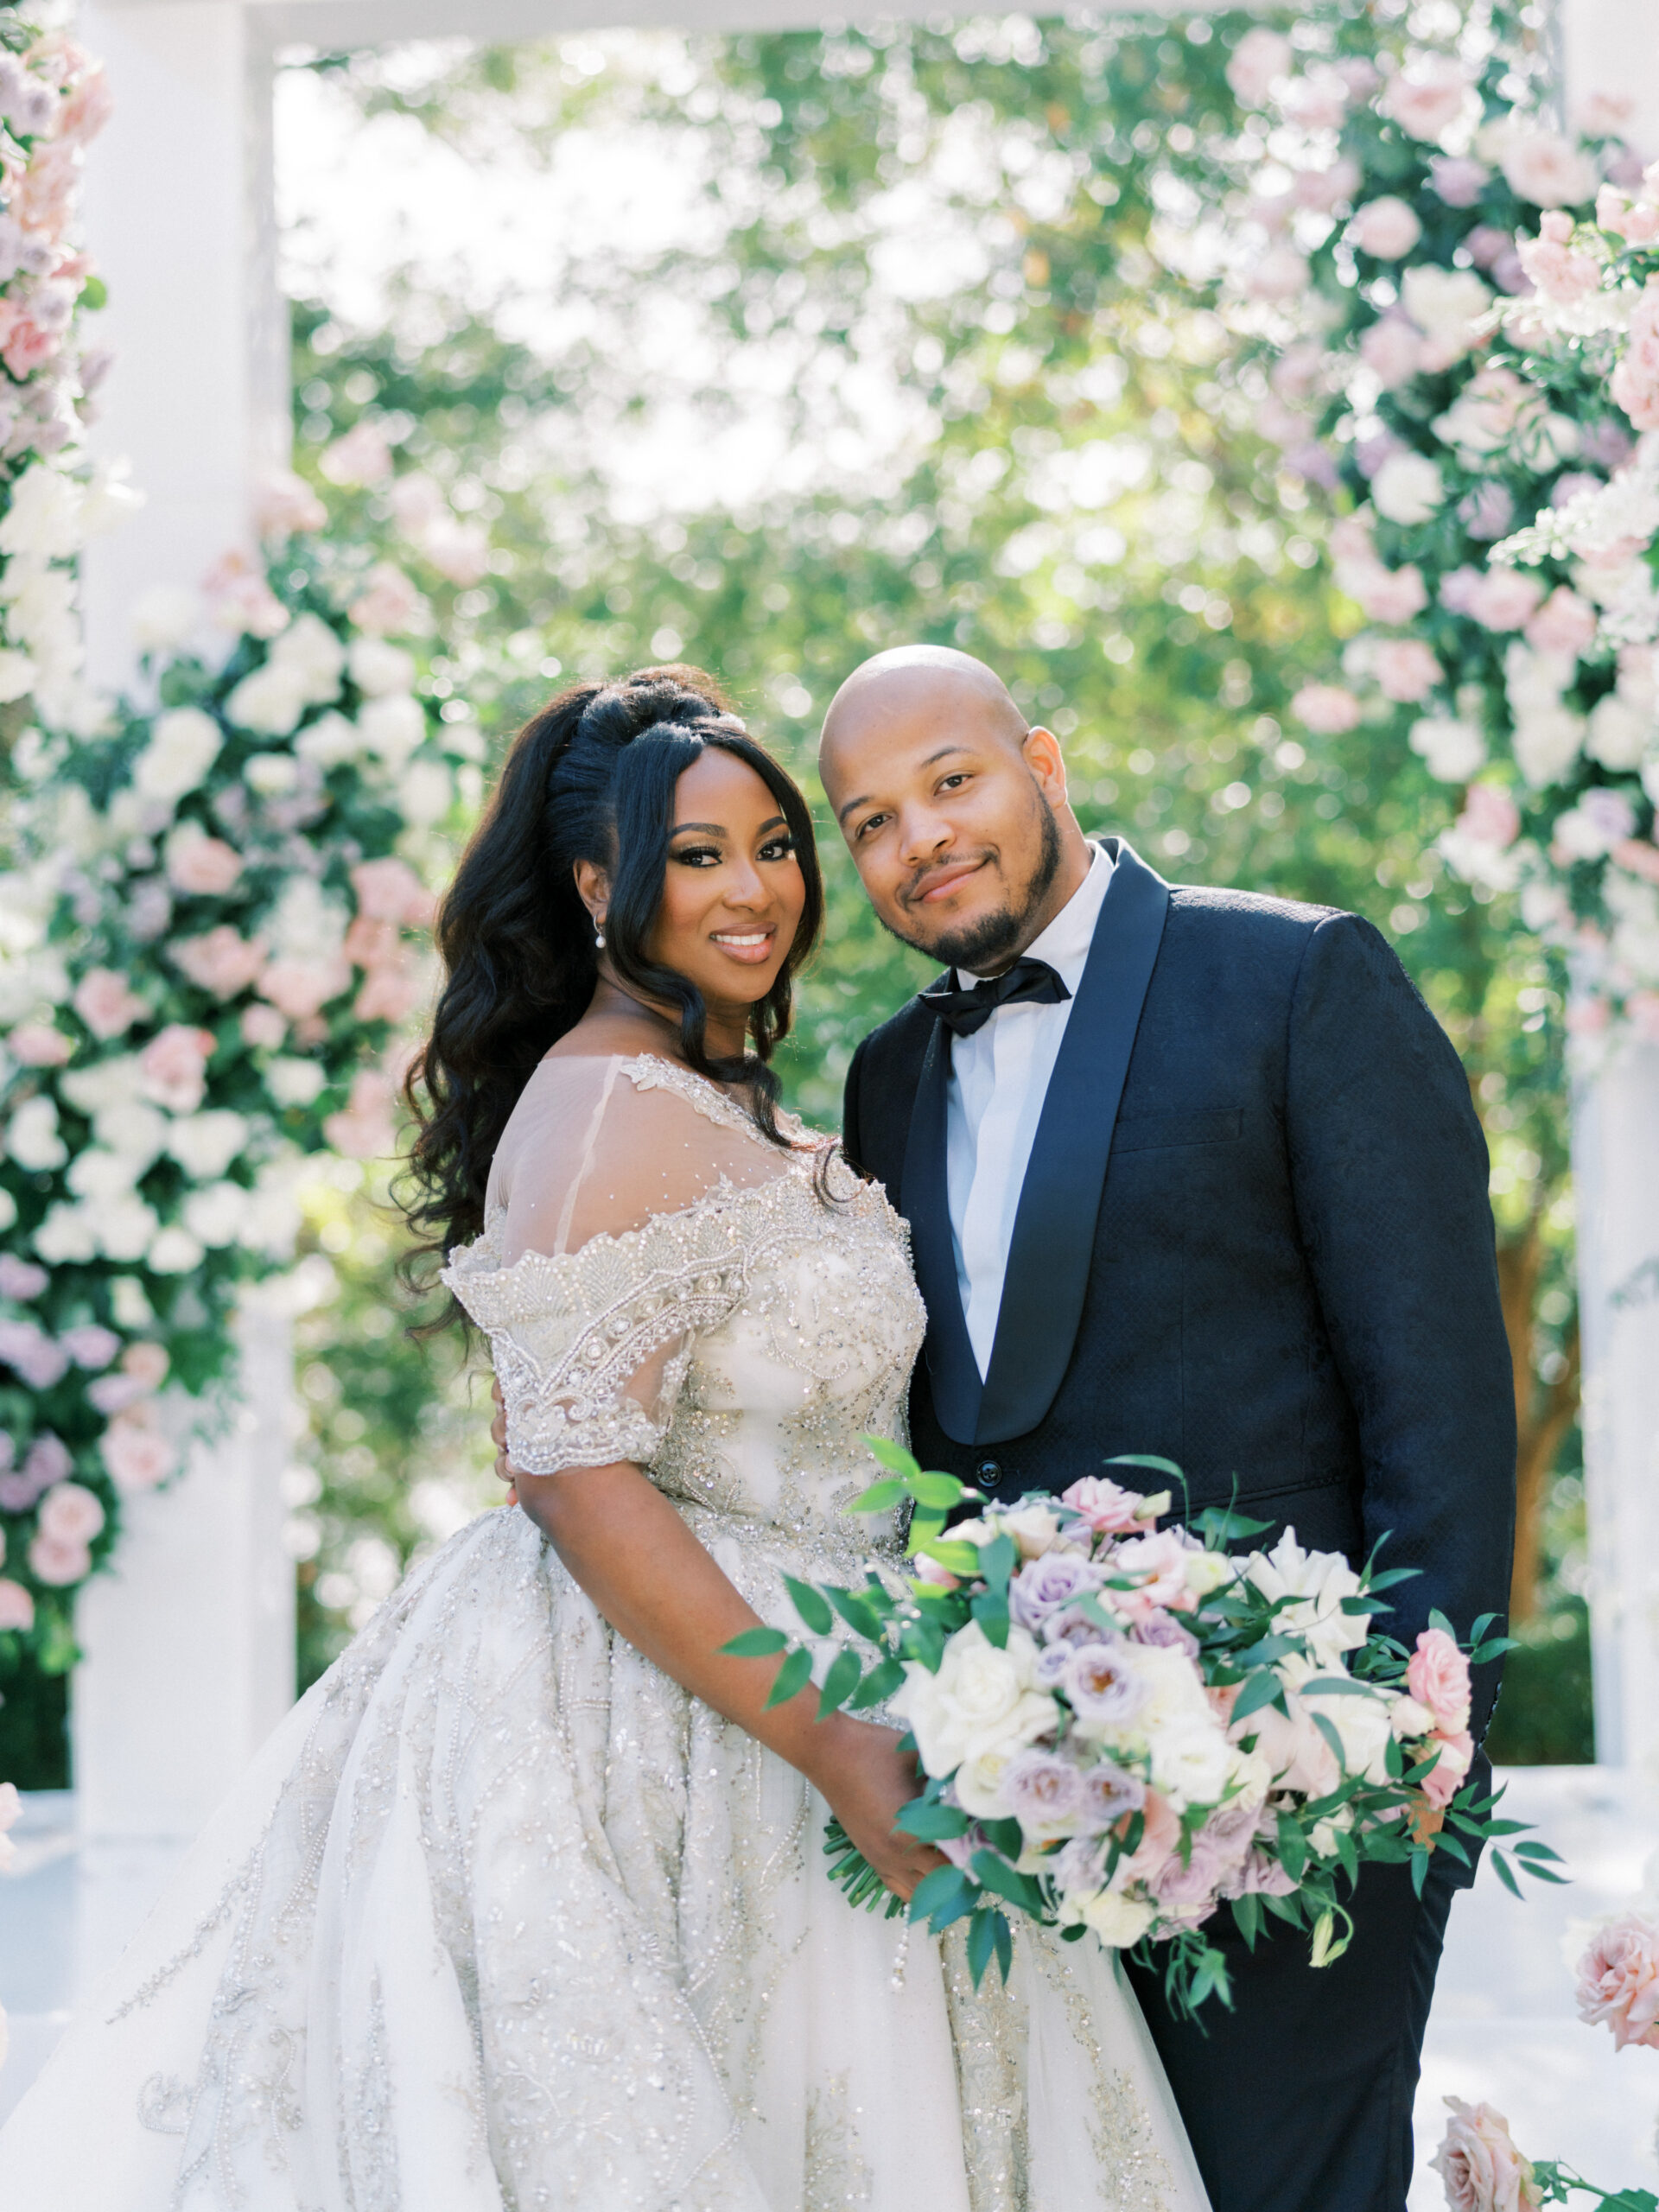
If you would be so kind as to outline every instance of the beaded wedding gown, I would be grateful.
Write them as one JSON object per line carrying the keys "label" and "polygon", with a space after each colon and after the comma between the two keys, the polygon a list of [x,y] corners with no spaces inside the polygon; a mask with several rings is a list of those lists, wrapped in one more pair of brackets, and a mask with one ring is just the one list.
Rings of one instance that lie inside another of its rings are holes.
{"label": "beaded wedding gown", "polygon": [[[822,1866],[823,1802],[792,1769],[684,1692],[612,1633],[523,1512],[490,1510],[417,1567],[270,1740],[158,1909],[0,2135],[0,2203],[28,2212],[1207,2212],[1183,2129],[1132,1995],[1092,1939],[1068,1946],[1021,1925],[1010,1985],[971,1989],[956,1931],[940,1942],[849,1908]],[[861,1432],[897,1436],[924,1321],[900,1223],[880,1194],[805,1144],[780,1152],[721,1090],[666,1060],[550,1058],[531,1080],[497,1154],[484,1236],[454,1255],[447,1279],[491,1342],[517,1463],[541,1473],[630,1459],[645,1468],[761,1616],[793,1625],[779,1574],[846,1580],[893,1532],[841,1510],[872,1476]]]}

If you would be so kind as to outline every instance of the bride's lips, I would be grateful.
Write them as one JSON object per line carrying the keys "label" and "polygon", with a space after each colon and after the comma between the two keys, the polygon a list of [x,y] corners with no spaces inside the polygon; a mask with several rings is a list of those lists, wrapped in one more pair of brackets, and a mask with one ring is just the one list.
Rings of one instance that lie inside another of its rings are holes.
{"label": "bride's lips", "polygon": [[712,932],[710,940],[729,957],[744,964],[765,964],[772,956],[776,936],[775,925],[761,929]]}
{"label": "bride's lips", "polygon": [[969,877],[979,871],[985,864],[983,859],[944,868],[925,879],[924,887],[915,893],[909,903],[917,904],[936,903],[950,895]]}

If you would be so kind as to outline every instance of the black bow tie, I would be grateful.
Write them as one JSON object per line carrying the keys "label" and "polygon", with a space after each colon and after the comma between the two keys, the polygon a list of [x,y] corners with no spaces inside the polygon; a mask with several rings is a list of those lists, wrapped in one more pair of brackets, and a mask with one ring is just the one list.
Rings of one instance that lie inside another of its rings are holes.
{"label": "black bow tie", "polygon": [[980,1029],[999,1007],[1020,1002],[1060,1003],[1072,995],[1058,974],[1045,962],[1027,957],[1018,960],[1008,970],[995,978],[979,981],[969,988],[950,988],[943,981],[920,994],[920,1000],[957,1036],[969,1036]]}

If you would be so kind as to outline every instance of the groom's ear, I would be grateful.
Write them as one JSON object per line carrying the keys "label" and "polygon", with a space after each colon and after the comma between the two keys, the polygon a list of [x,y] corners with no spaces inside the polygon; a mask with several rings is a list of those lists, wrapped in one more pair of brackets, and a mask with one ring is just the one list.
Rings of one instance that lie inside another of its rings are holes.
{"label": "groom's ear", "polygon": [[1067,803],[1067,785],[1065,765],[1058,737],[1044,725],[1034,725],[1028,728],[1021,746],[1022,755],[1047,800],[1053,805],[1062,805]]}

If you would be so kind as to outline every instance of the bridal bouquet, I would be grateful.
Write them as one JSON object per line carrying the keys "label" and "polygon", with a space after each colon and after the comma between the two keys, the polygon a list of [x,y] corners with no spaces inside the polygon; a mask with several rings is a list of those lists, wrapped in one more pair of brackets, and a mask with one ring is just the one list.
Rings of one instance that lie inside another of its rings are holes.
{"label": "bridal bouquet", "polygon": [[[1355,1572],[1340,1554],[1304,1551],[1288,1529],[1270,1554],[1228,1551],[1269,1525],[1214,1507],[1185,1527],[1160,1528],[1172,1493],[1143,1494],[1096,1477],[945,1526],[950,1512],[978,1495],[892,1446],[869,1440],[887,1473],[847,1510],[868,1515],[909,1502],[911,1580],[871,1573],[861,1589],[788,1580],[795,1611],[818,1644],[845,1626],[819,1685],[820,1713],[882,1706],[907,1724],[927,1785],[897,1824],[936,1846],[949,1863],[925,1878],[910,1911],[936,1931],[963,1918],[976,1983],[995,1956],[1006,1977],[1012,1951],[1007,1907],[1147,1961],[1160,1943],[1170,2001],[1189,2013],[1210,1996],[1230,2003],[1225,1959],[1201,1931],[1224,1901],[1251,1948],[1274,1916],[1309,1933],[1316,1967],[1338,1957],[1352,1934],[1340,1894],[1366,1859],[1409,1862],[1420,1890],[1432,1846],[1420,1827],[1426,1805],[1445,1823],[1433,1846],[1468,1864],[1469,1843],[1521,1832],[1471,1784],[1470,1667],[1509,1648],[1483,1617],[1465,1649],[1439,1615],[1410,1651],[1374,1627],[1382,1592],[1415,1570]],[[780,1703],[813,1679],[815,1645],[760,1627],[726,1647],[745,1656],[787,1652],[771,1697]],[[826,1848],[852,1902],[902,1909],[833,1821]],[[1547,1847],[1526,1840],[1511,1847],[1523,1869],[1549,1878]],[[1181,1478],[1170,1462],[1138,1457],[1114,1462]],[[1496,1849],[1498,1873],[1518,1893],[1514,1868]],[[858,1642],[878,1655],[867,1673]]]}

